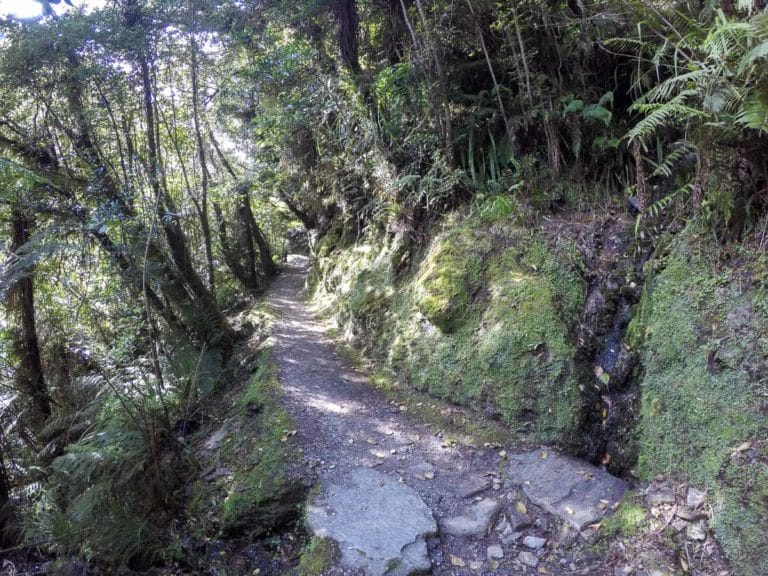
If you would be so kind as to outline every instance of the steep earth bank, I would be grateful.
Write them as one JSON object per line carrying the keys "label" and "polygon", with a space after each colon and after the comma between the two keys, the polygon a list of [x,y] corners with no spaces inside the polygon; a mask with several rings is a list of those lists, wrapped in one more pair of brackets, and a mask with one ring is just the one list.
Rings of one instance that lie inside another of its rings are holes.
{"label": "steep earth bank", "polygon": [[453,214],[436,227],[424,253],[412,253],[398,235],[383,235],[345,246],[331,233],[317,245],[314,271],[315,299],[335,321],[343,336],[416,389],[477,410],[506,424],[520,440],[554,443],[628,478],[643,481],[664,478],[690,483],[709,494],[712,525],[738,575],[756,576],[768,573],[768,446],[765,440],[768,429],[768,303],[768,279],[759,249],[725,252],[704,242],[692,229],[659,241],[655,253],[634,238],[634,221],[622,215],[571,215],[542,220],[534,229],[508,218],[488,221],[476,215]]}

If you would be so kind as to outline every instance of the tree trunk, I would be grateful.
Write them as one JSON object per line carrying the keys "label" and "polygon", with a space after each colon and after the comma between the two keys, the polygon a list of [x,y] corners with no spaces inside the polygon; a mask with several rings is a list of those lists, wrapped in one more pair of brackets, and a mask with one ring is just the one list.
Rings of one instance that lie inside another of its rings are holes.
{"label": "tree trunk", "polygon": [[356,0],[337,0],[337,15],[339,22],[339,43],[342,60],[347,67],[353,74],[357,74],[360,70],[359,61],[359,42],[358,37],[359,21]]}
{"label": "tree trunk", "polygon": [[299,219],[307,230],[311,230],[317,228],[319,223],[317,216],[305,210],[293,199],[292,199],[288,193],[282,190],[278,190],[278,194],[280,198],[294,215]]}
{"label": "tree trunk", "polygon": [[234,341],[234,334],[220,310],[213,295],[204,284],[195,270],[175,208],[167,190],[161,187],[158,148],[158,143],[156,139],[154,101],[150,69],[146,56],[141,56],[139,60],[144,100],[145,126],[148,156],[148,177],[153,194],[158,219],[163,230],[170,250],[171,258],[190,293],[190,299],[197,313],[194,329],[202,341],[212,344],[223,344],[226,348]]}
{"label": "tree trunk", "polygon": [[209,177],[204,144],[200,123],[198,67],[198,47],[194,37],[191,41],[191,73],[193,120],[196,143],[201,169],[200,217],[205,249],[208,271],[210,290],[215,293],[215,273],[212,249],[212,242],[208,212],[208,189]]}
{"label": "tree trunk", "polygon": [[245,268],[241,263],[237,253],[231,242],[226,223],[221,207],[218,203],[214,202],[213,205],[214,212],[218,227],[219,237],[225,262],[235,278],[247,289],[256,291],[260,290],[261,286],[258,275],[248,274]]}
{"label": "tree trunk", "polygon": [[9,521],[11,519],[10,500],[10,481],[6,470],[2,444],[0,443],[0,547],[8,547],[15,544],[14,539],[10,538]]}
{"label": "tree trunk", "polygon": [[[25,272],[23,277],[17,281],[11,290],[10,305],[18,319],[18,331],[14,347],[19,359],[19,364],[16,378],[20,391],[28,397],[31,403],[33,427],[39,427],[51,414],[51,402],[44,376],[36,328],[33,271],[30,267]],[[19,211],[14,211],[11,249],[12,257],[19,258],[18,252],[30,239],[30,232],[35,222]]]}
{"label": "tree trunk", "polygon": [[261,269],[267,278],[271,278],[277,275],[279,271],[272,258],[271,248],[267,239],[256,222],[251,206],[248,184],[243,184],[239,186],[238,191],[240,197],[238,210],[242,213],[242,220],[246,228],[249,239],[249,243],[252,247],[254,242],[258,250]]}

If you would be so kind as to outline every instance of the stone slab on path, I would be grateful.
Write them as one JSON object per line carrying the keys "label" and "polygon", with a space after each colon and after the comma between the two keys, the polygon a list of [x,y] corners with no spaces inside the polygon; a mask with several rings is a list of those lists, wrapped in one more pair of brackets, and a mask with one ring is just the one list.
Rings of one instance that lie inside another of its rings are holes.
{"label": "stone slab on path", "polygon": [[474,504],[465,508],[461,515],[445,519],[441,523],[442,531],[448,534],[460,536],[475,536],[480,535],[486,532],[497,517],[501,509],[501,502],[495,499],[482,499]]}
{"label": "stone slab on path", "polygon": [[521,486],[522,490],[531,501],[563,519],[580,530],[586,526],[597,521],[618,502],[622,499],[627,487],[625,482],[592,465],[572,457],[547,450],[539,450],[510,455],[507,470],[508,475],[513,482]]}
{"label": "stone slab on path", "polygon": [[415,490],[372,469],[356,469],[343,482],[327,483],[320,494],[310,503],[307,512],[307,522],[311,535],[331,539],[338,544],[341,554],[341,563],[346,568],[362,570],[368,576],[402,576],[429,571],[431,563],[427,548],[426,537],[437,533],[437,525],[432,513]]}

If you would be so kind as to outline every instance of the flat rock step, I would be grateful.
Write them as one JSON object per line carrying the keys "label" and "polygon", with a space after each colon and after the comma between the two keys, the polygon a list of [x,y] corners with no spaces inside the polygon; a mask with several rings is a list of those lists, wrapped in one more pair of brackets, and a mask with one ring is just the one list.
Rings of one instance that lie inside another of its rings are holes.
{"label": "flat rock step", "polygon": [[326,483],[320,494],[311,501],[307,510],[307,522],[310,533],[314,536],[328,538],[336,542],[341,553],[341,563],[345,568],[361,570],[369,576],[407,576],[411,574],[429,571],[431,563],[426,544],[426,537],[437,533],[437,525],[431,511],[415,490],[371,469],[357,469],[342,481]]}
{"label": "flat rock step", "polygon": [[614,504],[622,499],[627,487],[625,482],[592,465],[572,457],[547,450],[539,450],[510,455],[507,471],[509,477],[514,483],[518,484],[529,499],[549,512],[558,516],[580,530],[598,520],[606,513],[612,511]]}

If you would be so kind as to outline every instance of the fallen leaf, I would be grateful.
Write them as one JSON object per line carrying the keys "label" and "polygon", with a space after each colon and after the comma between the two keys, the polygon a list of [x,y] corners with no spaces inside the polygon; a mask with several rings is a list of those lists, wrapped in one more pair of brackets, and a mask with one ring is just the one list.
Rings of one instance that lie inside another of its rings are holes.
{"label": "fallen leaf", "polygon": [[378,441],[372,438],[368,438],[366,441],[368,444],[373,445],[377,445],[378,443]]}
{"label": "fallen leaf", "polygon": [[466,565],[465,561],[461,558],[457,556],[453,555],[450,555],[450,561],[453,566],[460,567],[465,567]]}
{"label": "fallen leaf", "polygon": [[429,480],[431,480],[435,478],[435,473],[430,471],[424,473],[424,477]]}
{"label": "fallen leaf", "polygon": [[516,510],[519,514],[527,514],[527,508],[524,502],[520,501],[518,501],[515,506]]}
{"label": "fallen leaf", "polygon": [[603,375],[604,371],[602,367],[600,366],[595,366],[593,370],[595,377],[599,378]]}

